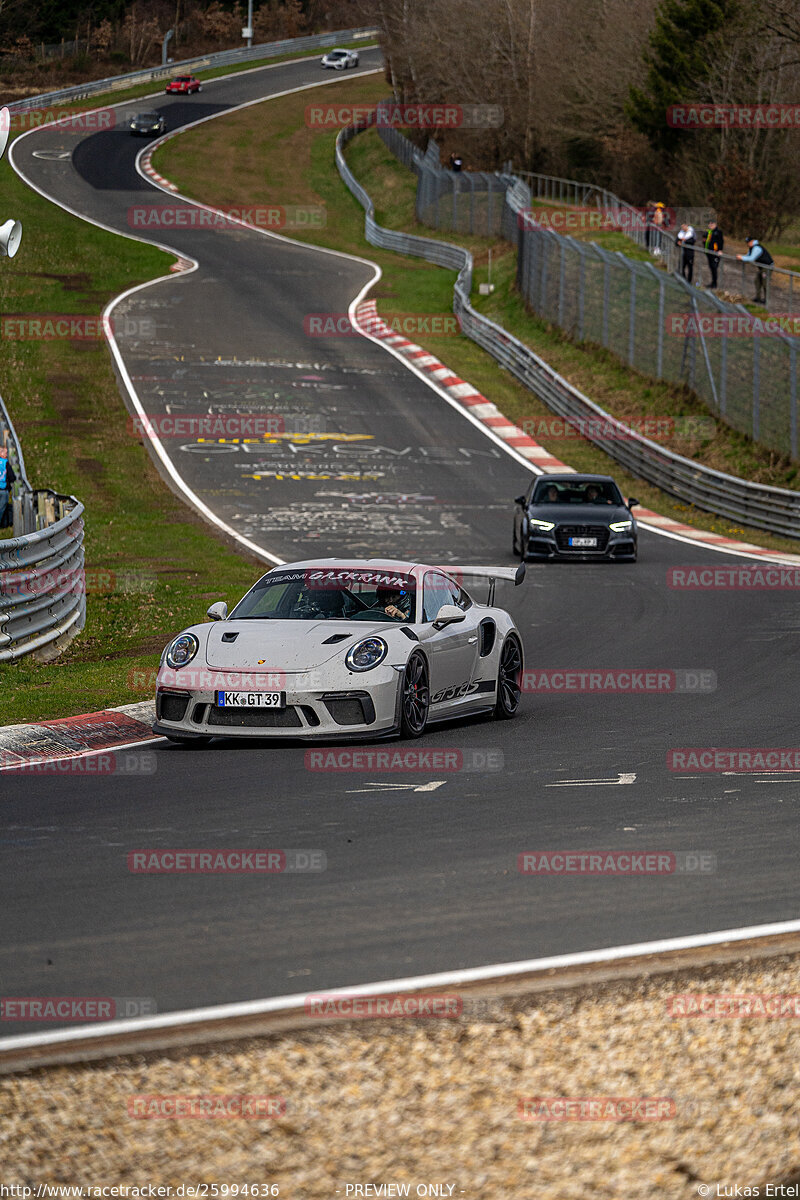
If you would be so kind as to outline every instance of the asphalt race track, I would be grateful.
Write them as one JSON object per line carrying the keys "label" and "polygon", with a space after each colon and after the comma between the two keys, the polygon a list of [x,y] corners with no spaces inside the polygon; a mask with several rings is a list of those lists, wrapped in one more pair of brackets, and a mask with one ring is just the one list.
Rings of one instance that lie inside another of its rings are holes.
{"label": "asphalt race track", "polygon": [[[798,774],[688,774],[668,771],[667,752],[680,747],[791,747],[797,744],[795,672],[800,615],[793,591],[678,591],[666,584],[669,566],[745,561],[642,531],[639,564],[530,566],[524,587],[501,593],[524,633],[528,668],[688,668],[714,673],[714,690],[653,695],[527,694],[518,720],[438,727],[413,749],[459,751],[478,770],[308,770],[304,745],[219,743],[199,752],[155,743],[129,760],[141,774],[2,776],[0,975],[5,995],[149,997],[161,1012],[797,918],[800,898],[797,846]],[[308,338],[302,322],[310,312],[343,312],[372,276],[369,266],[244,231],[178,230],[151,235],[199,262],[199,270],[138,291],[116,313],[155,321],[155,337],[117,337],[147,413],[274,412],[335,436],[215,453],[171,439],[166,448],[190,487],[232,526],[276,556],[395,554],[435,562],[510,562],[512,503],[530,473],[383,349],[361,338]],[[117,130],[85,137],[45,131],[22,139],[13,157],[23,173],[60,202],[122,232],[132,204],[167,201],[133,170],[140,142]],[[326,870],[306,874],[142,875],[129,873],[125,855],[135,848],[303,848],[325,853]],[[522,851],[697,851],[712,869],[647,877],[525,876],[516,867]],[[169,127],[319,78],[314,59],[206,84],[199,98],[159,101]],[[72,161],[34,158],[33,152],[67,147]],[[18,1023],[7,1034],[40,1027]]]}

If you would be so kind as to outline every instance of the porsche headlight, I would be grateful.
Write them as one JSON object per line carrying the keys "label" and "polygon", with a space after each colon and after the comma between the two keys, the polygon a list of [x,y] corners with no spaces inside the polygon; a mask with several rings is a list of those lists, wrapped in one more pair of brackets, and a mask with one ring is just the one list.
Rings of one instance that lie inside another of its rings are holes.
{"label": "porsche headlight", "polygon": [[198,638],[189,633],[184,633],[175,638],[169,646],[166,652],[166,662],[170,668],[179,669],[186,666],[195,656],[199,648]]}
{"label": "porsche headlight", "polygon": [[350,648],[346,655],[346,665],[351,671],[362,672],[372,669],[381,663],[386,656],[388,649],[387,643],[381,637],[374,636],[362,640]]}
{"label": "porsche headlight", "polygon": [[610,523],[609,527],[611,531],[618,532],[626,531],[632,529],[632,521],[628,520],[618,522]]}
{"label": "porsche headlight", "polygon": [[555,527],[556,523],[534,518],[529,518],[529,525],[534,528],[549,531]]}

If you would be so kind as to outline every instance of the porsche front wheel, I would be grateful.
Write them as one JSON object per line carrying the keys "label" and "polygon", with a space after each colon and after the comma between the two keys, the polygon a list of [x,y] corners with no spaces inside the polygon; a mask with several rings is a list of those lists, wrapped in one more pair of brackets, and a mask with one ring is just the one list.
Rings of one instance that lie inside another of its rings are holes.
{"label": "porsche front wheel", "polygon": [[429,676],[427,663],[421,652],[413,651],[407,662],[403,678],[402,689],[400,733],[402,737],[419,738],[424,732],[427,724],[430,702]]}

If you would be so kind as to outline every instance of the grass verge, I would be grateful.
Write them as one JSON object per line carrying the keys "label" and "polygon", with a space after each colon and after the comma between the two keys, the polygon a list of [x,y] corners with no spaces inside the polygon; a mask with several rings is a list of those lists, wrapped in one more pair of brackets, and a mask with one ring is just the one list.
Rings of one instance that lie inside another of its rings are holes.
{"label": "grass verge", "polygon": [[[304,100],[289,96],[270,102],[270,122],[264,122],[257,106],[225,117],[167,142],[155,155],[155,167],[187,194],[222,207],[238,204],[312,203],[326,205],[327,223],[325,230],[293,234],[298,239],[369,257],[380,265],[384,275],[372,293],[382,314],[451,313],[453,273],[418,260],[367,247],[363,238],[363,211],[346,189],[332,165],[335,134],[311,132],[303,123]],[[475,286],[487,277],[488,253],[491,248],[495,294],[474,301],[603,407],[624,419],[645,416],[708,416],[703,403],[687,389],[639,376],[601,348],[574,345],[559,331],[529,315],[513,288],[514,252],[507,242],[448,234],[447,239],[469,247],[476,259]],[[797,552],[797,542],[746,528],[685,505],[624,471],[603,452],[584,439],[536,437],[538,441],[580,471],[613,472],[626,494],[635,494],[646,506],[695,526],[776,549]],[[467,337],[414,336],[419,342],[483,392],[514,422],[549,420],[553,413]],[[414,220],[414,177],[391,156],[373,130],[357,138],[348,148],[348,163],[375,200],[377,220],[384,225],[434,237],[434,233]],[[688,438],[674,447],[692,457],[708,456],[715,467],[749,478],[792,487],[797,468],[718,423],[717,435],[708,442]],[[329,103],[375,101],[385,94],[385,81],[374,78],[348,81],[327,90]],[[209,153],[217,157],[221,168],[212,181],[206,176]]]}

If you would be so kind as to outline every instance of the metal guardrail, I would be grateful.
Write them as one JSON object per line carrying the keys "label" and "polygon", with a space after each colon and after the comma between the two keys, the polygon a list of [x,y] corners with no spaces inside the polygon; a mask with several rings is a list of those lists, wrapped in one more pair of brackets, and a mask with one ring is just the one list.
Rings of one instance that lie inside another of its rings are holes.
{"label": "metal guardrail", "polygon": [[375,27],[362,27],[261,44],[256,46],[238,48],[144,69],[118,76],[93,81],[15,101],[7,105],[11,113],[20,113],[50,105],[85,99],[104,92],[122,90],[140,83],[162,80],[176,74],[185,73],[243,62],[273,58],[287,52],[322,49],[344,42],[378,35]]}
{"label": "metal guardrail", "polygon": [[[346,186],[365,208],[365,240],[378,247],[423,258],[459,272],[454,288],[454,312],[459,316],[463,333],[481,346],[556,413],[578,425],[579,431],[632,473],[696,507],[751,526],[794,538],[800,538],[800,493],[759,484],[720,472],[669,451],[612,417],[562,377],[528,347],[497,324],[476,311],[470,304],[473,262],[468,250],[448,243],[383,228],[375,221],[373,200],[351,172],[344,158],[345,145],[367,126],[342,129],[336,141],[336,166]],[[507,189],[505,202],[509,210],[509,223],[517,227],[526,203],[527,189],[517,183]]]}
{"label": "metal guardrail", "polygon": [[85,594],[83,505],[74,497],[61,495],[48,489],[33,489],[28,481],[21,447],[6,407],[0,397],[0,442],[4,442],[17,479],[12,490],[13,538],[0,538],[0,662],[13,660],[35,652],[45,652],[50,656],[84,626],[86,611]]}

